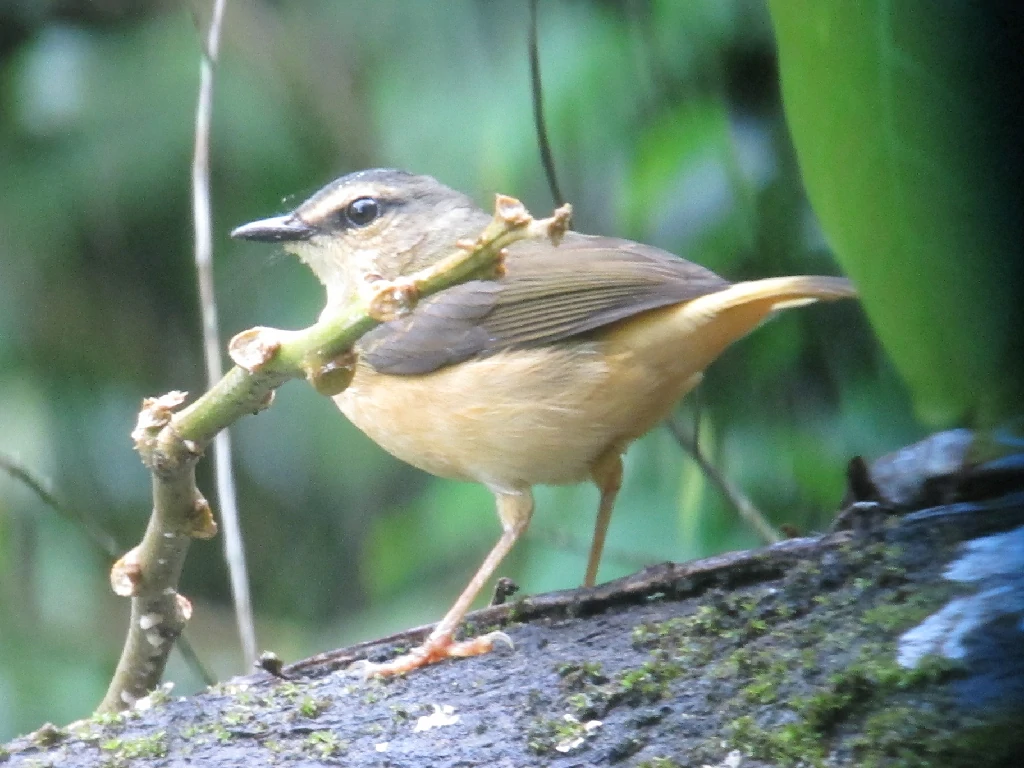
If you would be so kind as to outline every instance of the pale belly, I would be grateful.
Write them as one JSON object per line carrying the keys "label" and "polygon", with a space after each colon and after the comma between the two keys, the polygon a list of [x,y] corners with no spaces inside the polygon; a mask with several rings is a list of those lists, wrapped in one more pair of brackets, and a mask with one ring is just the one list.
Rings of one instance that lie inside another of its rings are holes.
{"label": "pale belly", "polygon": [[348,389],[334,399],[348,418],[387,451],[406,462],[438,476],[481,482],[496,490],[518,489],[537,484],[569,484],[589,479],[591,465],[608,450],[621,452],[630,442],[650,429],[695,382],[674,380],[625,353],[614,356],[598,353],[596,344],[578,344],[539,349],[508,351],[420,376],[383,376],[362,365]]}

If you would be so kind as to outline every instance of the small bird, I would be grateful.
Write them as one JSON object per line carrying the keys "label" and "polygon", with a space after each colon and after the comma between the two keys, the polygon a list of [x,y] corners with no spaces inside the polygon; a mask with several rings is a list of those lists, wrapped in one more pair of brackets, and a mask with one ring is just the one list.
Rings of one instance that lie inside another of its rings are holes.
{"label": "small bird", "polygon": [[[494,494],[503,534],[462,593],[422,646],[385,664],[367,665],[369,675],[396,675],[445,658],[485,653],[504,635],[496,633],[457,643],[454,633],[474,600],[527,527],[534,509],[532,485],[595,482],[601,495],[584,584],[594,585],[613,505],[622,480],[622,455],[628,446],[664,419],[679,399],[698,384],[705,368],[733,343],[780,309],[855,296],[853,286],[844,278],[807,276],[778,277],[732,284],[710,270],[653,247],[621,239],[569,232],[559,245],[527,239],[509,247],[500,278],[466,282],[425,298],[410,312],[367,333],[356,345],[358,360],[351,384],[334,398],[341,411],[380,446],[403,461],[437,476],[485,484]],[[234,238],[281,243],[310,267],[327,289],[327,312],[347,304],[369,275],[390,280],[419,271],[451,252],[457,240],[477,237],[492,218],[467,197],[429,177],[385,168],[348,174],[323,188],[288,214],[243,225],[232,232]]]}

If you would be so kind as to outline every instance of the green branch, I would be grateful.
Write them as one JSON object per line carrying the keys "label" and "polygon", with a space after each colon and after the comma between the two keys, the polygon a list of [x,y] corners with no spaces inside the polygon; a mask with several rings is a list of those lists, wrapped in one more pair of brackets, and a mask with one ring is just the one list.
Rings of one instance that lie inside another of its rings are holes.
{"label": "green branch", "polygon": [[568,227],[571,208],[563,205],[551,218],[535,221],[518,200],[498,195],[494,217],[475,240],[455,243],[451,252],[417,274],[391,281],[368,279],[351,305],[321,317],[316,324],[299,332],[257,327],[232,338],[229,350],[236,366],[195,402],[176,413],[186,394],[178,391],[145,401],[132,436],[143,462],[152,472],[154,510],[142,541],[113,565],[110,582],[116,594],[132,598],[131,621],[121,659],[98,711],[111,712],[128,708],[155,689],[161,680],[169,653],[191,615],[191,603],[176,590],[191,539],[213,537],[217,530],[211,509],[195,485],[195,465],[217,433],[242,417],[270,406],[275,388],[293,378],[307,378],[321,393],[337,394],[350,382],[357,360],[352,346],[371,328],[411,311],[420,299],[464,281],[501,275],[505,248],[521,239],[545,237],[557,243]]}

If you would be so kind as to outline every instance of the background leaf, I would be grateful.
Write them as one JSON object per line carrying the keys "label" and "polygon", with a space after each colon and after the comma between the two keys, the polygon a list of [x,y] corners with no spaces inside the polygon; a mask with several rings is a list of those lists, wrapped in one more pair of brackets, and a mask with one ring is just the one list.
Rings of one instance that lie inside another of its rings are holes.
{"label": "background leaf", "polygon": [[1020,155],[1020,93],[1015,81],[1021,62],[1019,4],[870,0],[851,4],[835,0],[807,3],[772,0],[770,6],[777,37],[785,109],[807,191],[832,248],[861,291],[863,303],[875,329],[913,393],[917,414],[930,425],[943,425],[970,420],[987,422],[1021,409],[1021,230]]}

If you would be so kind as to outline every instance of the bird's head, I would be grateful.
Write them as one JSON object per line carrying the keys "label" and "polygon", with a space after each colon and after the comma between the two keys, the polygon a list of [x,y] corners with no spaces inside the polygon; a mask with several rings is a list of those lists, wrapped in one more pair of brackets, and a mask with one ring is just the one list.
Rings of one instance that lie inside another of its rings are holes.
{"label": "bird's head", "polygon": [[230,234],[234,238],[281,243],[305,262],[327,288],[329,304],[342,303],[348,299],[357,281],[371,275],[391,279],[417,271],[451,252],[456,240],[477,235],[490,218],[468,198],[430,177],[389,169],[373,169],[345,175],[324,187],[289,213],[239,226]]}

